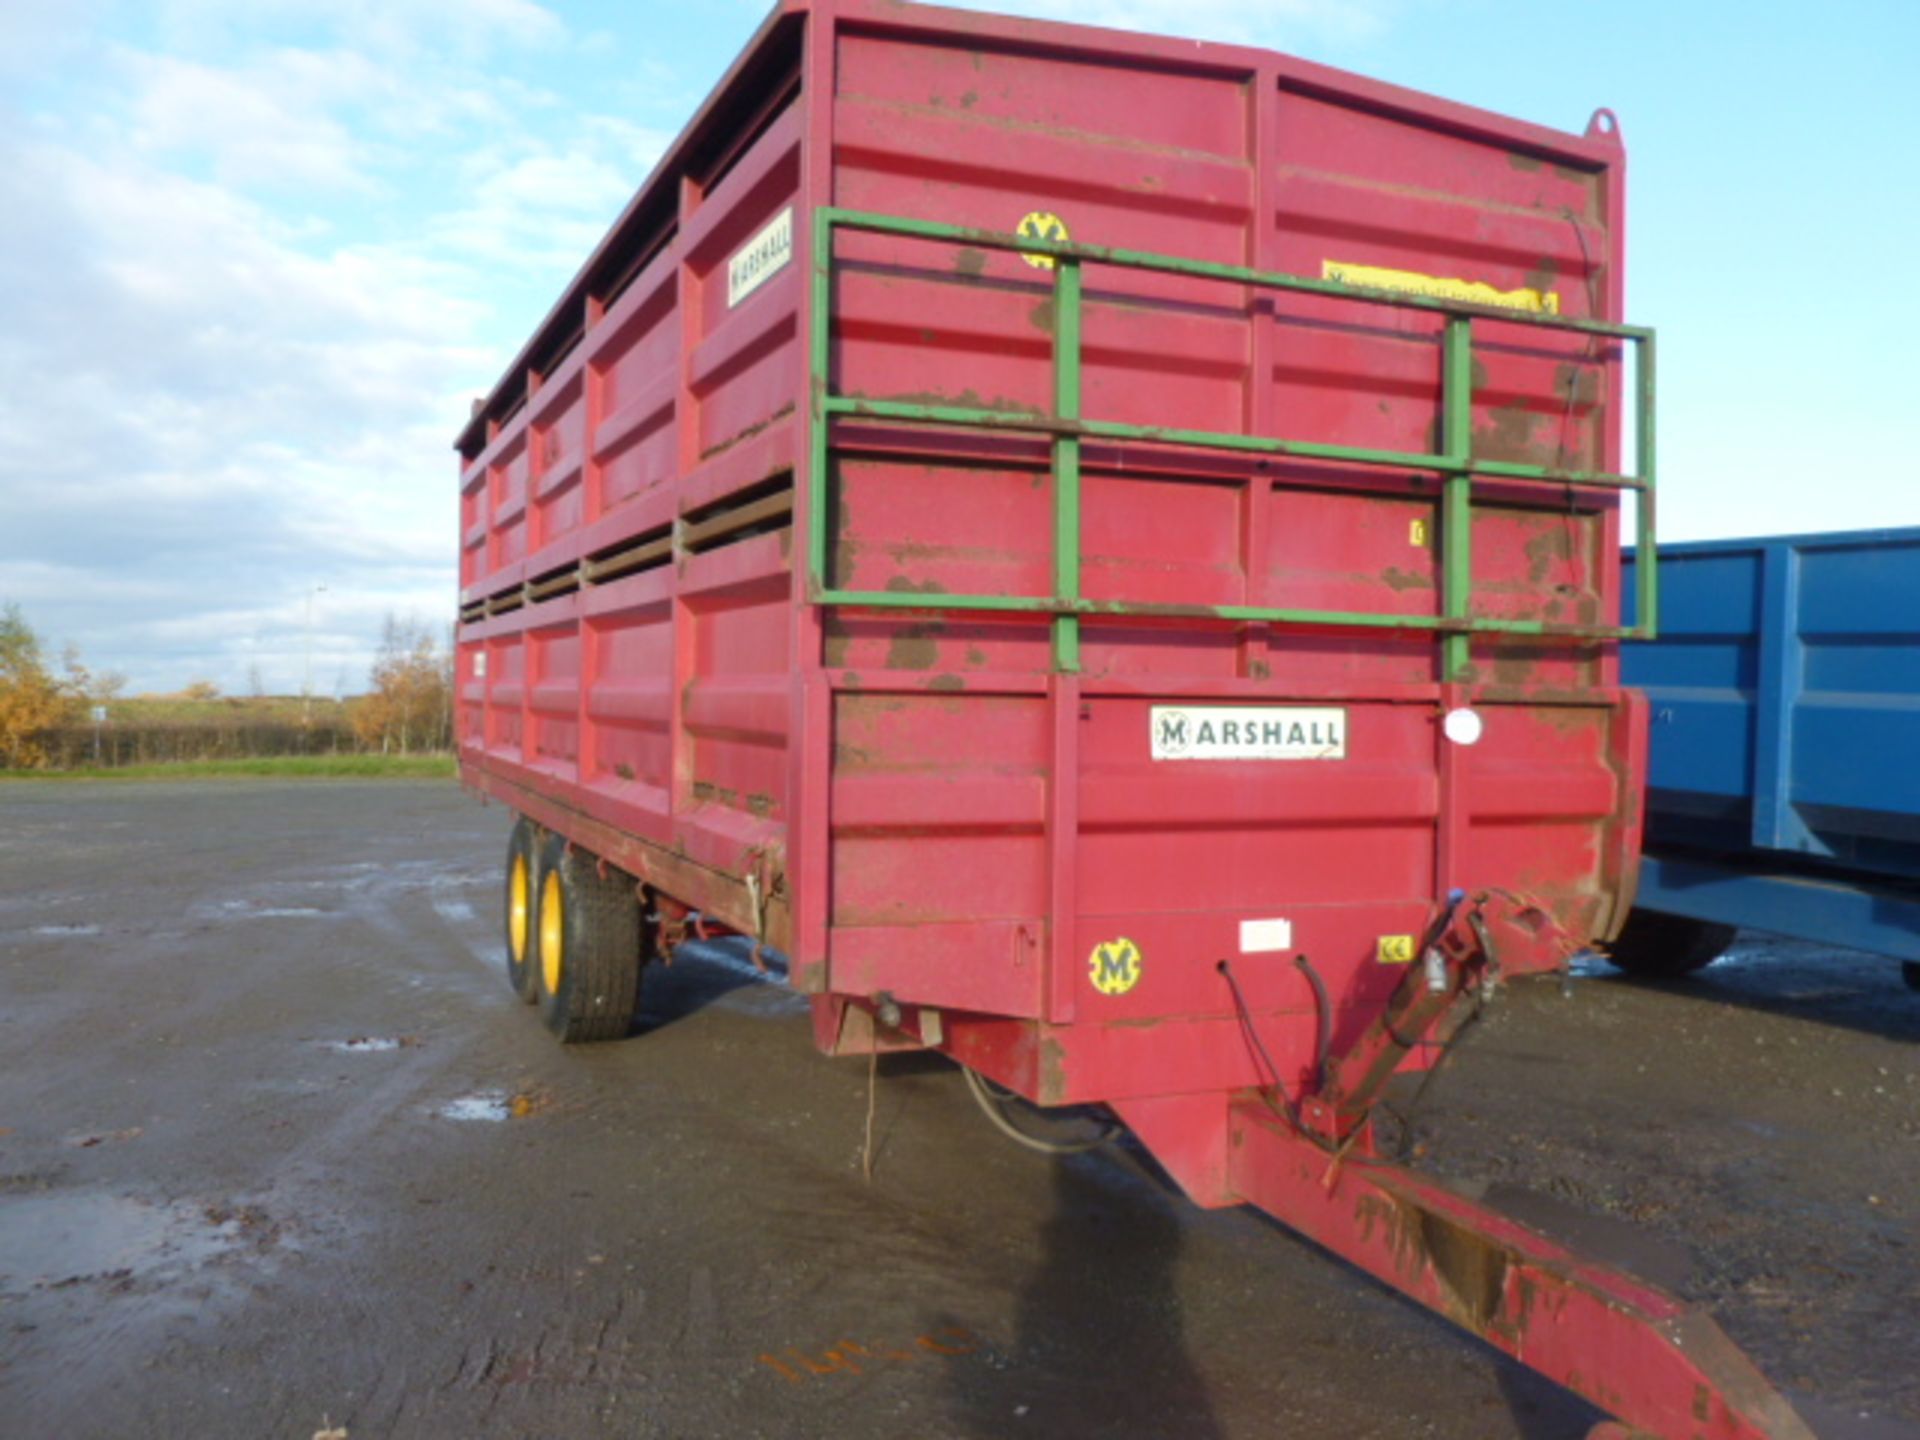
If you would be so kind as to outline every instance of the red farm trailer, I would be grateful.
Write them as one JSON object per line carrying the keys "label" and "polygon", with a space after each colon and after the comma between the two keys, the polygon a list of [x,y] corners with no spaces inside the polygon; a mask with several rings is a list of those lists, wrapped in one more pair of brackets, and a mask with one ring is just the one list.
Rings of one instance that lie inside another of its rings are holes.
{"label": "red farm trailer", "polygon": [[[783,954],[828,1055],[928,1046],[1036,1105],[1106,1104],[1200,1205],[1253,1204],[1644,1431],[1683,1437],[1806,1436],[1804,1425],[1704,1314],[1386,1162],[1369,1119],[1389,1077],[1428,1066],[1505,978],[1550,971],[1617,930],[1632,904],[1645,759],[1642,702],[1618,684],[1617,642],[1652,632],[1653,335],[1622,321],[1624,149],[1608,111],[1575,136],[1265,52],[867,0],[787,0],[774,11],[462,432],[458,722],[463,780],[519,813],[506,870],[509,975],[568,1041],[626,1034],[642,965],[698,927],[725,926]],[[1620,626],[1622,528],[1639,539],[1637,630]]]}

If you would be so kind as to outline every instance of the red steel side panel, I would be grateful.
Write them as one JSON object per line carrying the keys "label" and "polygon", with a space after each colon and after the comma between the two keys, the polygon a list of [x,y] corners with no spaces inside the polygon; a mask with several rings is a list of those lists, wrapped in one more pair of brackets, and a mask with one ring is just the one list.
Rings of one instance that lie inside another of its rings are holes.
{"label": "red steel side panel", "polygon": [[461,750],[466,776],[559,827],[601,825],[628,839],[619,860],[643,871],[651,854],[672,869],[676,888],[710,910],[746,906],[728,919],[753,924],[751,899],[784,870],[793,692],[791,506],[800,422],[800,268],[791,263],[750,290],[730,285],[730,260],[773,222],[799,212],[804,107],[796,101],[797,31],[770,24],[753,74],[711,111],[695,155],[685,140],[630,213],[622,254],[608,250],[547,331],[468,437],[462,496]]}
{"label": "red steel side panel", "polygon": [[[835,686],[830,988],[1053,1023],[1020,1033],[961,1024],[952,1043],[984,1068],[1049,1099],[1189,1092],[1256,1080],[1217,962],[1228,957],[1283,1066],[1311,1061],[1311,996],[1291,957],[1309,954],[1335,997],[1334,1046],[1354,1038],[1404,972],[1378,960],[1383,940],[1418,932],[1453,886],[1523,889],[1581,937],[1610,916],[1632,793],[1610,646],[1534,640],[1476,642],[1471,686],[1441,686],[1433,638],[1210,623],[1083,621],[1083,674],[1061,683],[1044,623],[838,611],[827,614],[824,661]],[[1041,212],[1086,242],[1335,279],[1347,265],[1537,293],[1563,315],[1618,319],[1616,147],[1532,131],[1276,57],[1023,25],[843,8],[835,32],[832,202],[843,207],[1005,231]],[[1094,600],[1439,613],[1436,478],[1088,444],[1083,485],[1082,588]],[[1433,316],[1097,267],[1088,268],[1083,413],[1098,418],[1412,451],[1439,446],[1439,321]],[[1050,593],[1052,492],[1046,446],[847,423],[836,430],[828,582],[847,589],[1002,594]],[[853,233],[836,247],[834,389],[859,397],[1019,409],[1051,408],[1052,276],[1012,254]],[[1607,343],[1483,322],[1475,355],[1475,453],[1525,463],[1600,469],[1617,463],[1617,352]],[[1472,528],[1480,615],[1597,624],[1616,613],[1617,526],[1611,503],[1523,486],[1481,485]],[[1166,762],[1150,755],[1151,709],[1165,701],[1333,706],[1346,714],[1349,750],[1343,760]],[[1142,957],[1139,983],[1117,994],[1094,984],[1092,952],[1124,937]],[[1464,703],[1484,713],[1485,739],[1469,750],[1440,739],[1439,715]],[[1245,923],[1289,938],[1274,950],[1242,945]]]}
{"label": "red steel side panel", "polygon": [[[1074,240],[1371,284],[1383,272],[1534,293],[1566,315],[1619,320],[1621,152],[1614,136],[1564,136],[1262,52],[851,0],[779,10],[466,433],[461,494],[460,736],[469,781],[623,837],[621,862],[744,925],[789,912],[797,984],[947,1010],[949,1049],[1050,1100],[1199,1093],[1258,1081],[1218,961],[1229,957],[1267,1044],[1292,1079],[1312,1063],[1312,997],[1292,958],[1307,954],[1335,997],[1335,1045],[1357,1034],[1404,972],[1380,960],[1383,941],[1418,932],[1453,886],[1524,890],[1577,937],[1605,932],[1633,863],[1640,740],[1606,643],[1475,639],[1468,683],[1442,685],[1432,636],[1179,620],[1085,619],[1081,672],[1056,674],[1047,622],[814,607],[797,582],[811,488],[827,489],[827,584],[859,590],[1044,595],[1053,590],[1052,478],[1046,443],[872,422],[840,422],[826,475],[807,474],[807,240],[817,203],[1009,232],[1032,214],[1058,218]],[[1093,600],[1438,613],[1438,477],[1089,442],[1082,494],[1082,592]],[[1416,451],[1438,448],[1440,330],[1432,315],[1088,266],[1083,414],[1098,419]],[[830,382],[841,394],[1043,411],[1052,407],[1053,274],[1009,253],[847,232],[836,243]],[[1618,468],[1621,363],[1611,343],[1476,321],[1474,442],[1479,455],[1555,466]],[[1618,514],[1594,495],[1488,482],[1475,486],[1476,613],[1496,617],[1605,624],[1617,615]],[[1152,709],[1163,704],[1334,708],[1347,722],[1342,759],[1184,761],[1152,757]],[[1143,960],[1130,988],[1095,985],[1092,952],[1125,938]],[[739,266],[787,217],[790,255],[742,294]],[[1471,749],[1442,739],[1441,714],[1464,704],[1485,718]]]}

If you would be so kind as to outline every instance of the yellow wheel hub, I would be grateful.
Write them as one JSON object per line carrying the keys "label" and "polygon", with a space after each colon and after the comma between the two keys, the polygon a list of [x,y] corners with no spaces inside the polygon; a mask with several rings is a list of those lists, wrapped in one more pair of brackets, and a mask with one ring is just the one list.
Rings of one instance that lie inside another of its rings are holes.
{"label": "yellow wheel hub", "polygon": [[547,994],[557,994],[561,983],[563,967],[564,919],[561,882],[557,870],[547,872],[543,882],[539,918],[541,974]]}
{"label": "yellow wheel hub", "polygon": [[515,854],[511,861],[508,885],[508,934],[511,957],[516,965],[524,961],[528,949],[531,888],[526,857],[522,854]]}

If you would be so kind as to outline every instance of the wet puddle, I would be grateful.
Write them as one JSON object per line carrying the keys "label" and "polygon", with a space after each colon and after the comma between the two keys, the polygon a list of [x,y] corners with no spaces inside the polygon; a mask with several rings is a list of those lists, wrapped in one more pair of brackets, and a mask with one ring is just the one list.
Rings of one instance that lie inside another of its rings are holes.
{"label": "wet puddle", "polygon": [[218,908],[221,914],[229,918],[298,918],[321,917],[334,913],[317,907],[305,906],[264,906],[241,900],[221,902]]}
{"label": "wet puddle", "polygon": [[552,1098],[547,1092],[536,1089],[509,1094],[503,1091],[489,1090],[458,1097],[439,1106],[434,1112],[441,1118],[463,1122],[501,1122],[513,1119],[523,1119],[540,1113],[552,1107]]}
{"label": "wet puddle", "polygon": [[32,933],[37,936],[48,937],[88,937],[101,935],[102,931],[100,926],[91,924],[44,924],[33,927]]}
{"label": "wet puddle", "polygon": [[210,1211],[188,1203],[154,1203],[106,1194],[49,1192],[0,1199],[0,1292],[61,1287],[93,1279],[124,1281],[190,1269],[242,1243],[247,1228],[245,1215]]}
{"label": "wet puddle", "polygon": [[480,1121],[498,1122],[507,1120],[511,1114],[511,1106],[508,1096],[498,1092],[487,1092],[454,1098],[441,1106],[435,1112],[442,1118],[463,1122]]}
{"label": "wet puddle", "polygon": [[338,1053],[380,1053],[415,1047],[420,1043],[416,1036],[407,1035],[395,1037],[358,1036],[343,1040],[324,1042],[326,1048]]}

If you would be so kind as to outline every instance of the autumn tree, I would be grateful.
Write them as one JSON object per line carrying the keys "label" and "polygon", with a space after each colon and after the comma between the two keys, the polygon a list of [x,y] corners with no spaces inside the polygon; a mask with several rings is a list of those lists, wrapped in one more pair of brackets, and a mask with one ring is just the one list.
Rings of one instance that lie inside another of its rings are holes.
{"label": "autumn tree", "polygon": [[126,674],[116,671],[95,671],[81,662],[76,646],[68,645],[63,653],[64,684],[70,699],[77,704],[104,705],[122,697],[128,683]]}
{"label": "autumn tree", "polygon": [[75,697],[72,687],[48,666],[41,642],[16,604],[0,608],[0,766],[11,768],[40,768],[49,761],[41,736],[70,717]]}
{"label": "autumn tree", "polygon": [[414,620],[403,620],[390,614],[385,621],[381,645],[370,675],[371,691],[355,702],[351,718],[358,739],[365,747],[387,753],[445,749],[451,744],[451,677],[447,660],[431,628]]}

